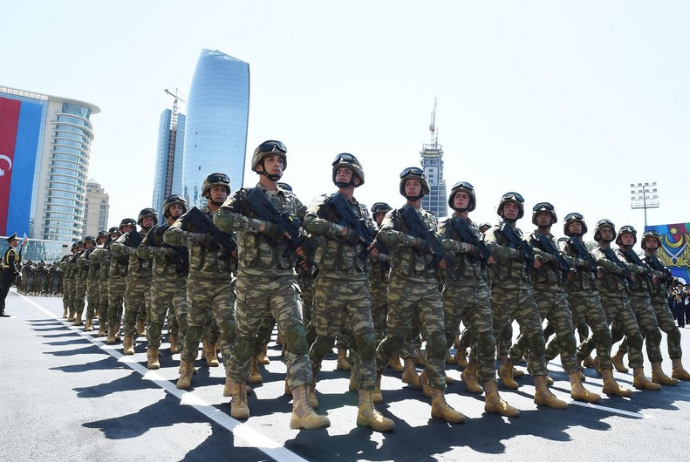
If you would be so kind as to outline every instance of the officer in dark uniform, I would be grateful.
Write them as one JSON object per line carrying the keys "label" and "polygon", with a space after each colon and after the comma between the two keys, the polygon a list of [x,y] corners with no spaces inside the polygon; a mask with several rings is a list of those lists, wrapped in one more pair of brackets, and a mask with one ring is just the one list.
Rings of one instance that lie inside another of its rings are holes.
{"label": "officer in dark uniform", "polygon": [[3,257],[2,264],[3,269],[0,275],[0,317],[9,317],[9,315],[5,313],[5,300],[9,292],[9,290],[15,279],[19,273],[19,269],[20,259],[15,249],[19,242],[15,233],[6,239],[9,245]]}

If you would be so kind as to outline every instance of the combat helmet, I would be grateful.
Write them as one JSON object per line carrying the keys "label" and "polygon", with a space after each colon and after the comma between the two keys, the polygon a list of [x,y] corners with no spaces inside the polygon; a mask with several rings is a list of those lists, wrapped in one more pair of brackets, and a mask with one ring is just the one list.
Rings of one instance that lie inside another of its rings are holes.
{"label": "combat helmet", "polygon": [[124,233],[123,228],[125,226],[132,226],[135,230],[136,228],[136,221],[132,218],[124,218],[120,223],[119,228],[120,234]]}
{"label": "combat helmet", "polygon": [[84,239],[84,245],[86,246],[87,243],[91,242],[93,245],[94,247],[96,244],[96,240],[94,236],[86,236]]}
{"label": "combat helmet", "polygon": [[[332,162],[332,180],[335,185],[339,187],[346,187],[351,186],[358,187],[364,184],[365,178],[362,166],[356,157],[349,153],[339,153]],[[336,181],[336,175],[339,168],[349,168],[353,173],[351,180],[347,183],[339,182]],[[355,184],[354,178],[358,176],[360,180],[359,184]]]}
{"label": "combat helmet", "polygon": [[656,239],[658,243],[657,248],[661,247],[662,243],[660,234],[657,231],[653,230],[649,230],[644,232],[641,239],[641,246],[643,250],[647,250],[647,248],[646,241],[650,239]]}
{"label": "combat helmet", "polygon": [[[406,167],[400,174],[399,193],[408,200],[415,201],[421,199],[430,192],[430,188],[423,170],[418,167]],[[411,179],[415,179],[419,181],[422,187],[422,193],[418,196],[407,196],[405,192],[405,182]]]}
{"label": "combat helmet", "polygon": [[532,222],[534,225],[538,226],[537,215],[542,212],[548,212],[551,216],[552,220],[551,221],[551,225],[557,223],[558,219],[555,210],[554,206],[550,203],[546,202],[540,202],[533,207]]}
{"label": "combat helmet", "polygon": [[181,196],[177,195],[170,195],[164,200],[163,207],[163,218],[169,218],[170,214],[169,210],[172,205],[178,204],[182,206],[183,210],[183,214],[187,212],[187,204],[185,200]]}
{"label": "combat helmet", "polygon": [[158,218],[156,210],[152,208],[145,208],[140,211],[140,212],[138,216],[137,223],[141,226],[143,227],[142,223],[144,218],[150,217],[154,219],[154,226],[158,224]]}
{"label": "combat helmet", "polygon": [[617,235],[615,242],[618,246],[623,245],[622,243],[621,236],[624,234],[632,234],[634,238],[633,245],[634,246],[637,242],[637,232],[635,228],[633,226],[629,225],[624,225],[618,230]]}
{"label": "combat helmet", "polygon": [[513,203],[517,205],[519,210],[516,220],[521,219],[524,215],[524,199],[522,195],[516,192],[508,192],[503,195],[497,209],[497,213],[500,217],[505,219],[503,209],[506,203]]}
{"label": "combat helmet", "polygon": [[[459,212],[463,212],[466,210],[470,212],[476,209],[476,194],[473,185],[468,182],[462,181],[455,184],[452,188],[448,199],[448,203],[450,208]],[[454,198],[455,194],[462,191],[466,192],[470,197],[470,201],[466,209],[459,209],[454,207]]]}
{"label": "combat helmet", "polygon": [[586,223],[584,219],[583,215],[577,212],[573,212],[566,215],[564,219],[564,225],[563,231],[566,236],[572,236],[572,234],[569,230],[569,225],[574,222],[580,223],[582,227],[582,235],[586,234],[588,230]]}
{"label": "combat helmet", "polygon": [[[287,150],[284,144],[277,140],[267,140],[260,144],[255,150],[252,157],[251,164],[252,170],[260,174],[266,175],[270,179],[274,181],[279,181],[280,176],[267,173],[263,165],[263,160],[266,156],[275,155],[282,157],[284,163],[283,166],[283,173],[287,167],[287,155],[286,157]],[[261,171],[257,169],[260,164],[261,166]]]}
{"label": "combat helmet", "polygon": [[595,227],[594,232],[594,240],[599,243],[602,239],[601,234],[601,230],[608,227],[612,230],[613,234],[613,239],[615,239],[617,235],[614,223],[608,219],[603,219],[598,221]]}
{"label": "combat helmet", "polygon": [[225,187],[229,196],[230,192],[230,178],[226,174],[222,173],[212,173],[207,176],[204,180],[202,186],[202,196],[207,197],[212,186],[218,186]]}

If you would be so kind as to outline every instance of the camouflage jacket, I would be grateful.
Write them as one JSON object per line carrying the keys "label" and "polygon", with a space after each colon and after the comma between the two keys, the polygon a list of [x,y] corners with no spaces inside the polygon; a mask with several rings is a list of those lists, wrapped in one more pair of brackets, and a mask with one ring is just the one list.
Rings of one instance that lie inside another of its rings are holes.
{"label": "camouflage jacket", "polygon": [[644,261],[652,268],[653,282],[650,286],[650,294],[653,300],[666,300],[668,296],[668,291],[673,281],[673,275],[664,265],[662,261],[657,257],[655,252],[646,251],[644,257]]}
{"label": "camouflage jacket", "polygon": [[143,259],[151,259],[153,262],[153,278],[169,281],[178,281],[184,283],[189,271],[189,255],[188,250],[185,246],[175,247],[166,244],[163,240],[163,234],[170,227],[166,224],[157,226],[153,228],[149,231],[141,244],[137,249],[137,255]]}
{"label": "camouflage jacket", "polygon": [[614,260],[610,259],[604,249],[610,249],[614,256],[617,258],[613,249],[598,246],[591,251],[591,253],[604,276],[596,280],[597,288],[602,292],[614,296],[627,296],[628,285],[625,279],[626,272],[617,265]]}
{"label": "camouflage jacket", "polygon": [[[531,287],[532,280],[530,271],[524,258],[524,252],[520,249],[513,248],[501,230],[501,225],[497,225],[487,231],[484,237],[484,240],[497,261],[496,266],[496,273],[492,279],[492,285],[496,285],[501,288],[510,289],[523,289],[527,287]],[[515,231],[522,237],[522,231],[516,227]]]}
{"label": "camouflage jacket", "polygon": [[[569,257],[569,261],[573,274],[566,282],[565,287],[567,292],[597,292],[598,290],[595,284],[597,276],[593,272],[588,260],[579,258],[577,252],[568,241],[563,241],[560,247],[562,252]],[[575,236],[570,239],[576,239]]]}
{"label": "camouflage jacket", "polygon": [[127,258],[128,262],[128,268],[127,273],[130,278],[150,278],[152,274],[152,260],[149,258],[140,258],[137,254],[138,245],[134,243],[132,234],[137,231],[130,231],[119,237],[115,242],[111,244],[111,249],[113,253],[114,259],[123,261]]}
{"label": "camouflage jacket", "polygon": [[465,219],[459,214],[455,214],[451,217],[444,217],[439,221],[438,232],[442,239],[442,247],[444,251],[451,251],[454,255],[454,267],[452,270],[455,276],[455,281],[447,279],[446,283],[467,286],[485,286],[487,283],[487,269],[481,259],[477,250],[468,243],[463,242],[454,224],[456,220],[465,220],[473,234],[480,240],[482,236],[476,224],[469,218]]}
{"label": "camouflage jacket", "polygon": [[[620,248],[616,249],[616,254],[621,261],[627,266],[634,279],[629,285],[630,295],[645,297],[650,296],[652,283],[648,273],[647,268],[644,264],[640,265],[635,262],[634,258]],[[635,253],[632,248],[628,251]],[[641,260],[638,255],[637,258]]]}

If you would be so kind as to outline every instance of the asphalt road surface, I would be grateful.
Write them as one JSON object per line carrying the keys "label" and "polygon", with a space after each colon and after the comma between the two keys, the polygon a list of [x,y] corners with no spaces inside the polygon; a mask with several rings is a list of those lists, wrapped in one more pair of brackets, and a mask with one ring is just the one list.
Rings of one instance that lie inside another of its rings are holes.
{"label": "asphalt road surface", "polygon": [[[384,403],[376,407],[396,422],[396,430],[384,435],[356,425],[356,392],[348,392],[349,373],[335,370],[336,355],[327,356],[318,386],[321,406],[319,412],[328,414],[332,425],[327,429],[304,431],[289,430],[291,398],[283,395],[284,366],[280,359],[280,350],[273,342],[269,349],[270,365],[262,367],[264,382],[249,399],[252,417],[243,423],[230,418],[228,400],[222,396],[224,377],[223,368],[208,368],[198,360],[199,373],[193,377],[193,388],[187,391],[175,389],[180,355],[171,356],[163,343],[160,371],[146,369],[145,338],[137,339],[134,356],[123,357],[121,344],[107,347],[93,332],[87,333],[62,319],[62,300],[57,297],[26,297],[10,292],[6,310],[13,317],[0,319],[0,461],[80,461],[84,460],[193,461],[356,461],[384,461],[535,460],[567,461],[571,460],[680,461],[690,459],[690,382],[654,391],[634,391],[632,398],[606,397],[596,406],[571,401],[567,376],[556,360],[548,366],[555,381],[554,394],[570,403],[567,410],[538,409],[532,400],[534,390],[530,376],[517,380],[522,385],[518,391],[499,390],[507,401],[521,410],[520,418],[510,419],[483,412],[483,396],[467,394],[457,367],[448,365],[447,372],[458,381],[448,387],[447,401],[467,416],[465,423],[454,426],[430,417],[430,401],[419,391],[403,386],[399,375],[387,368],[383,381]],[[600,393],[602,383],[593,370],[587,370],[587,388]],[[614,374],[621,385],[631,387],[632,374]],[[690,351],[690,330],[682,329],[684,351]],[[670,364],[663,339],[664,368],[670,376]],[[684,365],[690,368],[690,352]]]}

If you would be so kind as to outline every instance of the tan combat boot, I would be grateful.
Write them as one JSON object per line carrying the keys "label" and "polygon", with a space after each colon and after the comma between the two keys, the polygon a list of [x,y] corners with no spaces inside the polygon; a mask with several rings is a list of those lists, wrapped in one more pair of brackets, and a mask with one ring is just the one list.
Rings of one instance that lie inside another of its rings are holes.
{"label": "tan combat boot", "polygon": [[396,372],[403,372],[404,368],[400,361],[400,358],[398,354],[392,356],[389,362],[388,366]]}
{"label": "tan combat boot", "polygon": [[258,360],[259,364],[265,365],[270,364],[270,359],[268,358],[267,351],[268,346],[265,344],[261,352],[258,356]]}
{"label": "tan combat boot", "polygon": [[569,374],[569,378],[571,385],[571,398],[577,401],[582,401],[592,403],[599,402],[601,398],[598,394],[590,392],[583,386],[580,380],[580,374],[578,370]]}
{"label": "tan combat boot", "polygon": [[488,381],[484,383],[484,391],[486,396],[485,401],[485,412],[496,413],[503,416],[510,417],[519,417],[520,411],[516,408],[510,405],[499,396],[496,382],[492,381]]}
{"label": "tan combat boot", "polygon": [[337,366],[336,364],[337,370],[351,371],[351,367],[349,363],[348,364],[347,353],[347,349],[345,348],[338,348],[338,353]]}
{"label": "tan combat boot", "polygon": [[68,322],[74,322],[75,318],[75,313],[73,309],[70,309],[69,311],[68,318]]}
{"label": "tan combat boot", "polygon": [[455,360],[453,356],[454,355],[451,355],[449,350],[446,351],[445,359],[445,363],[448,364],[455,364]]}
{"label": "tan combat boot", "polygon": [[[248,381],[249,383],[258,384],[262,383],[263,379],[259,370],[258,363],[258,358],[256,355],[252,355],[250,359],[250,369]],[[214,354],[215,357],[215,351]]]}
{"label": "tan combat boot", "polygon": [[147,353],[147,365],[148,369],[153,370],[160,369],[159,357],[157,348],[148,348]]}
{"label": "tan combat boot", "polygon": [[512,363],[506,358],[505,360],[502,360],[502,364],[498,371],[499,378],[501,379],[502,384],[505,388],[512,389],[518,389],[519,387],[518,383],[514,380],[513,375],[514,368]]}
{"label": "tan combat boot", "polygon": [[614,368],[615,367],[616,371],[623,373],[628,373],[629,369],[625,366],[624,361],[624,354],[620,349],[611,357]]}
{"label": "tan combat boot", "polygon": [[68,319],[68,308],[63,308],[63,315],[62,317],[66,319],[67,317]]}
{"label": "tan combat boot", "polygon": [[464,368],[467,367],[468,362],[466,349],[461,347],[457,350],[455,355],[454,358],[457,364],[460,368]]}
{"label": "tan combat boot", "polygon": [[591,354],[584,358],[584,359],[582,363],[584,367],[588,368],[592,368],[593,366],[593,360]]}
{"label": "tan combat boot", "polygon": [[103,323],[99,321],[99,328],[98,330],[97,337],[102,337],[106,336],[106,330],[105,323]]}
{"label": "tan combat boot", "polygon": [[218,367],[219,365],[215,349],[215,345],[211,343],[208,339],[204,338],[202,342],[203,348],[202,350],[204,358],[208,367]]}
{"label": "tan combat boot", "polygon": [[236,419],[246,419],[250,417],[250,412],[247,400],[247,391],[244,383],[237,383],[231,382],[231,416]]}
{"label": "tan combat boot", "polygon": [[134,355],[135,351],[134,350],[134,340],[132,336],[126,335],[125,335],[123,343],[123,347],[124,349],[123,353],[126,355]]}
{"label": "tan combat boot", "polygon": [[191,386],[192,376],[194,373],[194,369],[193,362],[181,360],[179,368],[180,377],[178,379],[175,386],[179,389],[189,389]]}
{"label": "tan combat boot", "polygon": [[106,344],[108,345],[112,345],[116,343],[116,339],[115,337],[116,333],[115,326],[111,325],[108,330],[108,335],[106,340]]}
{"label": "tan combat boot", "polygon": [[430,398],[432,397],[432,388],[428,379],[426,370],[425,370],[421,372],[419,376],[419,380],[422,386],[422,390],[424,395]]}
{"label": "tan combat boot", "polygon": [[145,326],[145,320],[137,320],[136,327],[137,337],[142,337],[146,335]]}
{"label": "tan combat boot", "polygon": [[690,380],[690,373],[686,370],[684,368],[682,364],[682,358],[672,359],[672,377],[679,380]]}
{"label": "tan combat boot", "polygon": [[312,429],[325,428],[331,425],[328,418],[317,414],[309,403],[308,392],[308,385],[301,385],[292,389],[293,403],[293,410],[290,425],[290,429]]}
{"label": "tan combat boot", "polygon": [[418,389],[422,388],[415,366],[414,359],[410,358],[406,358],[404,361],[404,368],[403,373],[402,382],[407,384],[414,388]]}
{"label": "tan combat boot", "polygon": [[349,385],[348,387],[349,391],[358,391],[359,387],[358,386],[358,381],[356,372],[354,368],[349,372],[351,372],[350,376]]}
{"label": "tan combat boot", "polygon": [[633,370],[633,387],[640,389],[643,389],[657,391],[661,389],[661,385],[658,384],[651,381],[645,377],[643,367],[634,367]]}
{"label": "tan combat boot", "polygon": [[556,409],[567,409],[567,402],[560,400],[550,392],[547,386],[546,376],[534,376],[535,392],[534,402],[538,405],[544,405]]}
{"label": "tan combat boot", "polygon": [[[318,409],[319,407],[319,403],[318,398],[315,391],[315,381],[314,383],[306,385],[305,384],[306,392],[308,397],[309,403],[312,409]],[[292,394],[292,390],[290,390],[290,394]]]}
{"label": "tan combat boot", "polygon": [[395,427],[395,423],[390,419],[385,417],[374,408],[373,398],[372,396],[373,392],[369,390],[358,390],[358,406],[357,425],[368,426],[376,431],[383,432],[393,430]]}
{"label": "tan combat boot", "polygon": [[614,395],[624,397],[628,397],[632,395],[632,391],[621,386],[616,382],[613,376],[611,369],[602,369],[603,385],[603,393],[610,395]]}
{"label": "tan combat boot", "polygon": [[663,385],[677,385],[680,381],[680,380],[673,378],[667,376],[663,371],[661,367],[661,362],[652,362],[652,382]]}
{"label": "tan combat boot", "polygon": [[93,322],[92,318],[87,318],[86,321],[84,330],[87,332],[93,331]]}
{"label": "tan combat boot", "polygon": [[471,393],[475,393],[480,394],[485,390],[479,385],[477,377],[477,366],[474,361],[470,361],[467,366],[464,370],[461,375],[461,380],[465,383],[467,390]]}
{"label": "tan combat boot", "polygon": [[598,375],[601,377],[602,373],[601,375],[600,359],[597,357],[599,356],[595,356],[592,362],[593,362],[593,367]]}
{"label": "tan combat boot", "polygon": [[421,350],[421,347],[416,347],[416,356],[414,361],[416,366],[425,366],[425,362],[423,354]]}
{"label": "tan combat boot", "polygon": [[431,402],[432,409],[431,414],[432,418],[442,419],[450,423],[460,423],[464,421],[464,415],[454,409],[446,402],[443,390],[433,389],[432,392],[432,404]]}
{"label": "tan combat boot", "polygon": [[180,352],[180,350],[178,342],[178,336],[174,334],[170,334],[169,336],[170,344],[170,353],[172,354],[176,354]]}
{"label": "tan combat boot", "polygon": [[[226,379],[223,394],[224,397],[231,397],[232,395],[232,382],[230,378],[226,376]],[[245,386],[246,392],[248,396],[252,395],[252,390],[250,386],[246,385]],[[289,387],[288,389],[288,393],[285,394],[290,395],[289,391]],[[287,378],[286,380],[286,389],[287,387]]]}
{"label": "tan combat boot", "polygon": [[374,404],[378,404],[383,403],[383,398],[381,390],[381,384],[382,374],[381,372],[377,372],[375,386],[375,388],[372,395],[372,400]]}
{"label": "tan combat boot", "polygon": [[121,338],[120,337],[120,330],[121,322],[119,321],[117,322],[116,322],[113,328],[114,330],[114,336],[115,342],[120,342]]}
{"label": "tan combat boot", "polygon": [[81,312],[77,312],[75,315],[74,324],[72,325],[77,326],[81,326],[82,324],[82,314]]}

